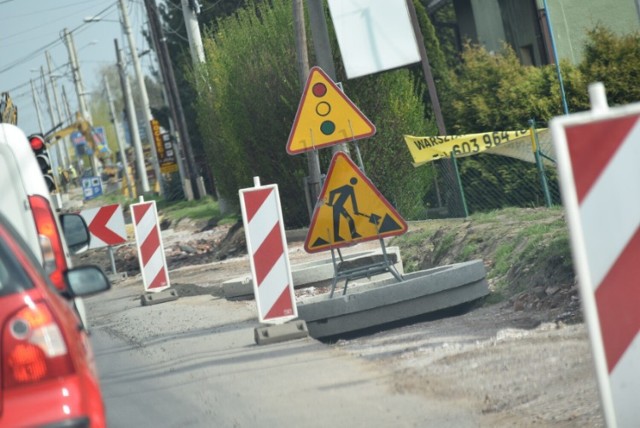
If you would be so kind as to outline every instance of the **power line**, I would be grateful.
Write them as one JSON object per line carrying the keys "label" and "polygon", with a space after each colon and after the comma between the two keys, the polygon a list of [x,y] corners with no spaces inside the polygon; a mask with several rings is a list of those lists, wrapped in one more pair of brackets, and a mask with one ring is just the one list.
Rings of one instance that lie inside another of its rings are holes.
{"label": "power line", "polygon": [[[42,53],[46,50],[63,43],[63,39],[58,39],[58,40],[51,42],[20,58],[0,68],[0,75],[6,72],[11,70],[16,67],[27,62]],[[84,22],[70,31],[70,33],[77,32],[84,27],[86,27],[89,23]],[[114,3],[102,10],[97,13],[98,16],[104,13],[115,6],[117,5]]]}
{"label": "power line", "polygon": [[0,74],[4,73],[26,62],[31,59],[37,55],[42,53],[46,50],[55,46],[63,42],[59,41],[61,40],[57,40],[47,44],[24,56],[16,60],[1,68],[0,69]]}
{"label": "power line", "polygon": [[[0,68],[0,74],[5,73],[35,58],[43,53],[47,50],[58,46],[64,43],[63,38],[59,37],[58,39],[47,44],[33,51],[26,55],[11,62]],[[70,33],[80,33],[89,28],[89,22],[84,22],[71,30]],[[116,9],[117,3],[113,3],[95,14],[97,16],[105,15],[112,7],[114,12]],[[29,84],[29,80],[9,90],[9,92],[15,91]],[[54,72],[69,66],[70,64],[66,63],[53,69]],[[64,75],[69,74],[65,72]]]}
{"label": "power line", "polygon": [[[46,9],[38,9],[38,13],[42,14],[45,13],[64,9],[78,5],[82,4],[86,6],[86,0],[82,1],[75,3],[73,3],[62,6]],[[11,16],[3,15],[1,20],[5,20],[24,17],[28,17],[33,15],[32,11],[24,14],[10,15]],[[12,1],[14,0],[8,0],[5,2]],[[1,1],[0,4],[4,4]]]}
{"label": "power line", "polygon": [[[38,35],[42,38],[41,28],[40,24],[32,28],[23,29],[25,30],[12,34],[3,36],[3,43],[10,39],[16,38],[20,38],[18,44],[24,41],[24,36],[29,34],[33,34]],[[94,9],[94,5],[93,5],[86,8],[75,11],[78,13]],[[45,13],[48,11],[39,11],[41,13]],[[113,3],[110,7],[116,6]],[[6,20],[4,16],[2,20]],[[50,11],[56,9],[50,9]],[[62,8],[67,6],[63,6]],[[15,17],[19,17],[19,15]]]}

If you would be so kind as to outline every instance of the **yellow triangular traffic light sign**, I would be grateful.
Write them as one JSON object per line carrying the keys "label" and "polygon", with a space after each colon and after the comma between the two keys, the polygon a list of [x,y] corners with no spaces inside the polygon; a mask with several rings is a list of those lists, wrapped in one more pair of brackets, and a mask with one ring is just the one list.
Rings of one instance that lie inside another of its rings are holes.
{"label": "yellow triangular traffic light sign", "polygon": [[407,225],[405,221],[365,175],[360,170],[344,152],[339,152],[334,155],[316,207],[314,211],[310,227],[304,245],[305,250],[310,253],[353,245],[357,243],[390,236],[401,235],[407,231]]}
{"label": "yellow triangular traffic light sign", "polygon": [[376,131],[375,127],[353,103],[319,67],[313,67],[309,74],[289,137],[287,145],[287,152],[292,155],[341,143],[373,136]]}

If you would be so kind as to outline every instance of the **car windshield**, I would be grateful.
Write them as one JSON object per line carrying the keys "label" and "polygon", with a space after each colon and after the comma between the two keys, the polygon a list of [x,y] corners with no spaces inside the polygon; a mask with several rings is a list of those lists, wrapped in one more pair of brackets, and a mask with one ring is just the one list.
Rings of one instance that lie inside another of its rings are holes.
{"label": "car windshield", "polygon": [[5,296],[10,294],[22,292],[27,289],[33,288],[33,284],[15,256],[9,249],[4,241],[0,239],[0,296]]}

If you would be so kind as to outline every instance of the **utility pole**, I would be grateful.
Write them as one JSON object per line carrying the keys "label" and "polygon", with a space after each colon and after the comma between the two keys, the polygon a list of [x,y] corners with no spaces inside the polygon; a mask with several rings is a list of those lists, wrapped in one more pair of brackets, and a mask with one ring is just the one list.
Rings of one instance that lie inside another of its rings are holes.
{"label": "utility pole", "polygon": [[51,129],[55,129],[56,125],[57,125],[56,120],[54,116],[51,99],[50,96],[48,86],[45,75],[44,69],[41,65],[40,69],[42,82],[43,82],[43,87],[47,104],[49,116],[51,123]]}
{"label": "utility pole", "polygon": [[64,108],[65,108],[66,120],[71,123],[73,122],[71,110],[69,104],[68,98],[66,94],[65,88],[66,87],[62,86],[62,100]]}
{"label": "utility pole", "polygon": [[[74,123],[73,115],[70,107],[69,102],[64,85],[62,85],[62,100],[67,122],[70,123]],[[80,171],[80,157],[77,152],[75,146],[70,138],[69,140],[71,149],[76,155],[77,170]],[[70,160],[69,164],[73,164]],[[71,155],[69,153],[70,158],[71,160]]]}
{"label": "utility pole", "polygon": [[122,17],[122,25],[128,40],[131,58],[133,63],[141,97],[143,114],[145,123],[147,138],[151,146],[152,162],[156,179],[159,185],[160,193],[162,196],[164,193],[162,187],[162,178],[157,156],[157,152],[153,138],[153,134],[151,122],[153,118],[151,113],[148,95],[137,51],[137,48],[130,27],[127,7],[124,0],[118,0]]}
{"label": "utility pole", "polygon": [[307,0],[310,26],[313,39],[313,43],[318,65],[335,83],[336,81],[336,73],[332,55],[327,25],[324,13],[323,0]]}
{"label": "utility pole", "polygon": [[[412,24],[416,41],[419,49],[424,77],[426,82],[439,134],[442,136],[447,135],[446,126],[443,117],[435,83],[424,43],[424,38],[420,28],[415,7],[413,0],[406,0],[406,4]],[[460,186],[454,186],[452,191],[451,206],[450,213],[457,215],[464,214],[465,212],[463,197]],[[453,159],[441,159],[439,163],[449,183],[457,183],[458,177],[455,170],[456,166]],[[438,183],[436,178],[435,183],[436,189],[438,189]]]}
{"label": "utility pole", "polygon": [[197,14],[199,11],[199,7],[197,4],[197,0],[182,0],[181,2],[184,19],[191,52],[191,56],[195,66],[197,66],[205,62],[205,58],[201,35],[197,19]]}
{"label": "utility pole", "polygon": [[407,9],[408,9],[421,58],[421,63],[430,98],[434,112],[439,135],[447,135],[447,132],[442,113],[432,72],[424,43],[424,38],[420,29],[419,23],[417,18],[417,14],[413,0],[406,0]]}
{"label": "utility pole", "polygon": [[57,90],[55,86],[55,78],[53,75],[52,64],[51,57],[48,51],[45,51],[45,55],[47,63],[49,79],[49,84],[51,85],[53,97],[53,104],[52,113],[55,113],[55,122],[54,126],[60,126],[60,112],[57,93]]}
{"label": "utility pole", "polygon": [[[57,126],[56,121],[54,115],[52,104],[47,83],[45,76],[44,68],[41,65],[40,69],[43,86],[47,103],[48,111],[53,130]],[[56,154],[55,156],[51,156],[53,174],[55,178],[56,186],[58,182],[58,173],[59,159],[60,155],[58,150],[58,152],[51,152]]]}
{"label": "utility pole", "polygon": [[72,68],[73,79],[76,90],[80,112],[84,119],[91,123],[92,123],[92,117],[87,105],[85,96],[86,94],[79,66],[75,47],[71,33],[65,28],[63,31],[67,47]]}
{"label": "utility pole", "polygon": [[[56,120],[56,126],[61,126],[62,122],[61,116],[61,112],[55,76],[53,75],[52,62],[51,57],[48,50],[45,53],[50,81],[50,84],[52,89],[54,109]],[[57,141],[57,154],[59,157],[60,163],[63,169],[67,169],[70,162],[65,142],[66,141],[66,137]]]}
{"label": "utility pole", "polygon": [[40,131],[40,133],[44,134],[44,128],[43,124],[39,104],[40,106],[39,100],[38,100],[33,79],[30,79],[33,100],[36,112],[38,122]]}
{"label": "utility pole", "polygon": [[144,156],[137,122],[137,118],[131,92],[131,88],[126,73],[121,51],[118,46],[117,39],[114,39],[119,73],[125,105],[132,141],[136,155],[136,160],[137,170],[141,188],[143,193],[148,193],[150,189],[144,160]]}
{"label": "utility pole", "polygon": [[[177,126],[180,143],[185,155],[186,164],[190,179],[191,189],[193,189],[193,183],[197,183],[197,177],[194,157],[187,128],[183,109],[168,51],[165,38],[162,35],[157,9],[154,0],[144,0],[149,20],[150,30],[159,61],[169,97],[169,108],[172,115],[172,119]],[[197,195],[198,198],[203,195]]]}
{"label": "utility pole", "polygon": [[[92,117],[87,105],[85,95],[86,95],[79,66],[75,47],[71,33],[64,27],[63,33],[69,54],[70,61],[72,68],[73,79],[78,99],[78,103],[81,115],[85,121],[92,125]],[[94,149],[91,157],[90,155],[92,172],[95,177],[99,175],[97,167],[96,150],[92,147]],[[92,141],[87,141],[85,144],[92,145]]]}
{"label": "utility pole", "polygon": [[[298,71],[302,91],[304,89],[309,72],[309,67],[304,12],[304,7],[303,0],[293,0],[293,9],[294,29],[298,67]],[[308,208],[310,219],[311,217],[318,197],[320,193],[321,188],[320,184],[321,180],[321,173],[319,159],[319,154],[317,150],[307,151],[307,161],[309,173],[309,178],[306,187],[305,194],[309,193]]]}
{"label": "utility pole", "polygon": [[[194,200],[191,183],[185,162],[185,160],[176,127],[177,125],[175,113],[170,107],[169,110],[170,114],[169,123],[169,130],[172,138],[172,142],[181,183],[186,200]],[[163,101],[168,105],[172,105],[169,98],[167,86],[162,67],[159,67],[158,72],[160,82],[162,89]],[[157,49],[156,52],[156,59],[159,65],[160,63],[160,59],[157,55]],[[153,41],[154,45],[155,47],[155,41]]]}
{"label": "utility pole", "polygon": [[[205,57],[203,45],[197,17],[197,13],[199,13],[199,5],[197,0],[182,0],[181,2],[190,48],[191,56],[196,70],[205,63]],[[206,196],[206,190],[201,176],[194,172],[197,187],[200,197]]]}
{"label": "utility pole", "polygon": [[[314,48],[318,65],[335,83],[337,79],[330,43],[327,25],[324,13],[323,0],[307,0],[310,25]],[[346,143],[340,143],[332,147],[332,153],[343,152],[349,155],[349,150]]]}
{"label": "utility pole", "polygon": [[123,168],[123,177],[127,186],[129,198],[133,199],[137,195],[134,195],[130,181],[130,178],[128,174],[128,163],[125,148],[124,139],[121,130],[122,129],[116,115],[112,95],[107,77],[105,75],[104,81],[110,113],[111,118],[115,131],[120,154],[120,158]]}

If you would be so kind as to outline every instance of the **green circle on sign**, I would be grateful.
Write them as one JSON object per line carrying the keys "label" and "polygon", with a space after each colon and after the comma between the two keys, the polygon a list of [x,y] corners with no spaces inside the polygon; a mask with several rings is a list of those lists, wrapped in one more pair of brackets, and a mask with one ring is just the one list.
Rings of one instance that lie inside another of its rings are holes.
{"label": "green circle on sign", "polygon": [[325,121],[321,123],[320,129],[323,134],[328,135],[332,134],[335,130],[335,124],[331,121]]}

